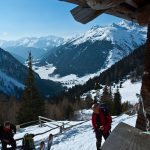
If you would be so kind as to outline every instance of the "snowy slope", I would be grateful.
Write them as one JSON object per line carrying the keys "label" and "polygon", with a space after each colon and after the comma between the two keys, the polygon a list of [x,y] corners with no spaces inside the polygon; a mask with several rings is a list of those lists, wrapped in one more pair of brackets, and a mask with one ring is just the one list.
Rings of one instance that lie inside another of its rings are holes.
{"label": "snowy slope", "polygon": [[[87,122],[82,124],[74,127],[60,135],[57,135],[54,139],[52,147],[52,150],[87,150],[96,149],[95,142],[96,142],[94,133],[93,132],[91,124],[91,120]],[[112,128],[113,130],[120,122],[124,122],[132,126],[135,126],[137,115],[129,116],[125,114],[117,118],[113,119]],[[23,129],[22,130],[22,131],[17,133],[15,136],[16,140],[18,138],[24,137],[22,136],[26,133],[32,133],[36,134],[38,133],[42,133],[45,131],[49,130],[49,127],[42,127],[42,128],[38,126],[33,126]],[[56,134],[60,131],[57,129],[54,130],[41,136],[36,136],[34,139],[37,147],[36,147],[38,150],[39,144],[42,140],[47,140],[48,136],[50,133],[55,134]],[[74,124],[80,123],[78,122],[71,122],[72,126]],[[16,144],[20,145],[21,143],[21,141],[20,141]],[[104,140],[103,141],[104,143]]]}
{"label": "snowy slope", "polygon": [[[141,86],[141,81],[135,83],[131,83],[131,81],[130,80],[126,80],[122,85],[122,87],[123,88],[118,88],[121,95],[122,100],[122,104],[123,102],[127,102],[127,101],[131,103],[131,104],[135,104],[139,102],[138,98],[137,98],[136,94],[140,94]],[[90,94],[93,99],[94,99],[95,96],[100,96],[102,94],[103,90],[104,89],[99,89],[101,90],[92,90],[88,92],[83,94],[82,96],[81,96],[84,100],[88,93],[89,94]],[[117,85],[116,84],[114,88],[114,86],[111,87],[112,91],[112,93],[115,93],[117,88]],[[118,86],[119,87],[119,84]]]}
{"label": "snowy slope", "polygon": [[100,73],[104,71],[104,69],[102,69],[102,70],[95,73],[86,75],[82,77],[78,77],[78,76],[74,74],[70,74],[66,76],[62,77],[61,77],[58,75],[52,75],[52,74],[56,68],[57,67],[53,66],[53,64],[46,63],[48,64],[40,67],[39,67],[35,65],[33,67],[34,71],[39,74],[39,75],[42,79],[46,79],[54,81],[59,82],[64,86],[68,88],[71,88],[76,85],[82,84],[82,85],[86,83],[90,78],[94,78],[94,77],[99,75]]}
{"label": "snowy slope", "polygon": [[[80,126],[69,131],[65,134],[55,139],[52,149],[53,150],[93,150],[91,149],[95,150],[96,148],[96,144],[95,146],[96,141],[95,136],[92,129],[90,120],[89,122],[86,123]],[[132,126],[135,126],[136,120],[136,115],[134,116],[129,117],[128,115],[124,115],[116,119],[114,119],[114,121],[112,125],[112,129],[114,129],[120,122],[124,122]],[[104,140],[103,141],[104,143]]]}
{"label": "snowy slope", "polygon": [[18,81],[8,76],[4,73],[0,71],[0,91],[1,91],[9,95],[17,95],[20,93],[17,93],[17,88],[22,90],[24,87],[24,85]]}
{"label": "snowy slope", "polygon": [[105,67],[109,67],[113,64],[119,60],[124,56],[128,54],[137,47],[141,45],[145,42],[146,36],[146,28],[143,28],[138,25],[128,21],[123,20],[123,21],[117,24],[115,23],[112,24],[107,26],[96,26],[92,28],[88,31],[74,38],[70,41],[69,42],[76,46],[86,42],[86,41],[90,41],[93,43],[96,41],[101,41],[105,40],[107,41],[111,41],[111,43],[115,45],[111,51],[110,49],[109,55],[107,58],[105,65]]}
{"label": "snowy slope", "polygon": [[[146,28],[143,28],[137,25],[127,21],[123,21],[117,24],[114,23],[110,25],[104,26],[96,26],[92,28],[88,31],[82,34],[68,40],[65,44],[58,47],[51,53],[47,53],[39,62],[36,68],[36,72],[42,77],[40,78],[48,79],[61,82],[64,85],[71,87],[77,84],[82,84],[86,82],[90,78],[92,78],[97,75],[104,70],[108,68],[121,59],[129,54],[135,49],[145,43],[146,37]],[[43,74],[42,70],[45,70],[46,74]],[[47,63],[52,65],[48,68]]]}

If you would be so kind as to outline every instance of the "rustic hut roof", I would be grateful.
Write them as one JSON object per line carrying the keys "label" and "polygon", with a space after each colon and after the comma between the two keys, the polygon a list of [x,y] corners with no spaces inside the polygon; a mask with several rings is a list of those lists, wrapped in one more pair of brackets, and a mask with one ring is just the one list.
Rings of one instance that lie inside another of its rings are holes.
{"label": "rustic hut roof", "polygon": [[136,22],[140,23],[142,25],[147,25],[150,20],[150,0],[60,0],[62,1],[69,2],[77,5],[79,5],[70,11],[75,19],[76,20],[84,24],[85,24],[94,19],[98,16],[104,13],[108,14],[125,19]]}

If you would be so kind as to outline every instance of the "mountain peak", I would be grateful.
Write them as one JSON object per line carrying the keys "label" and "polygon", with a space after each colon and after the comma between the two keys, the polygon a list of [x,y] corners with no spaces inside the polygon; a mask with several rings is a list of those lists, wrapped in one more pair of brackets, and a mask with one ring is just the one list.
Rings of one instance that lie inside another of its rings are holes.
{"label": "mountain peak", "polygon": [[123,20],[116,25],[118,25],[125,28],[129,30],[133,29],[142,28],[142,27],[138,25],[138,24],[131,21]]}
{"label": "mountain peak", "polygon": [[97,25],[96,25],[92,27],[91,30],[95,30],[103,26]]}

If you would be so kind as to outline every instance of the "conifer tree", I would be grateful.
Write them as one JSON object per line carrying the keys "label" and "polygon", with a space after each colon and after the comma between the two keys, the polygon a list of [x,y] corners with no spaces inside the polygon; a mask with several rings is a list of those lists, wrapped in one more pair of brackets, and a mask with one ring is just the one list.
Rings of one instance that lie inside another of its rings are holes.
{"label": "conifer tree", "polygon": [[122,112],[122,106],[121,101],[121,97],[118,87],[115,94],[114,92],[114,111],[116,116],[117,114],[117,116],[121,114]]}
{"label": "conifer tree", "polygon": [[86,105],[86,109],[92,108],[91,107],[93,103],[92,95],[90,93],[88,94],[87,95],[85,101]]}
{"label": "conifer tree", "polygon": [[103,90],[103,91],[100,102],[103,103],[107,104],[109,110],[112,115],[113,107],[113,100],[112,102],[113,98],[112,95],[111,88],[108,89],[108,86],[105,86]]}
{"label": "conifer tree", "polygon": [[18,113],[17,119],[19,123],[27,122],[30,121],[37,120],[39,115],[44,115],[44,109],[45,111],[44,105],[44,101],[41,97],[35,85],[34,78],[34,73],[32,67],[32,59],[31,52],[29,53],[28,62],[28,73],[27,78],[25,84],[25,86],[21,100],[21,107]]}

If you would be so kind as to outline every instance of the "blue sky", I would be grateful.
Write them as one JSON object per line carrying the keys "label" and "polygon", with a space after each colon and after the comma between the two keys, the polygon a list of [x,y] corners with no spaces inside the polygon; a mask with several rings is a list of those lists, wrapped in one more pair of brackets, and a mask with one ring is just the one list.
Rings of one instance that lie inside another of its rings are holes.
{"label": "blue sky", "polygon": [[67,37],[86,31],[95,25],[104,25],[109,24],[113,22],[118,22],[121,20],[119,19],[111,16],[105,15],[103,15],[99,17],[93,21],[85,25],[83,25],[79,23],[74,20],[70,13],[70,10],[76,6],[74,5],[56,0],[0,0],[0,39],[9,40],[17,39],[23,37],[38,36],[38,37],[42,36],[53,35]]}

